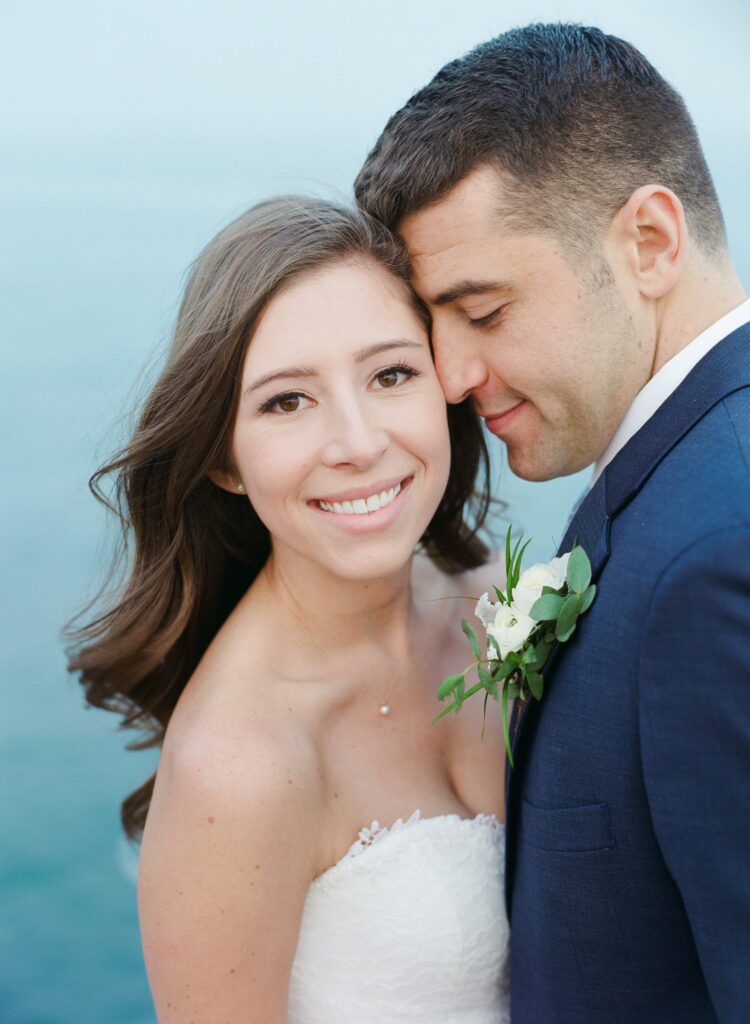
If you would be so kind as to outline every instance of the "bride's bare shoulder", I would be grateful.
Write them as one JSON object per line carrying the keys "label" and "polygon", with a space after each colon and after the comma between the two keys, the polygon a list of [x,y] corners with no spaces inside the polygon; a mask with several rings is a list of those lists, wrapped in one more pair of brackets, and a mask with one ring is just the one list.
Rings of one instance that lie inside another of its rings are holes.
{"label": "bride's bare shoulder", "polygon": [[[173,827],[176,811],[184,804],[192,821],[196,807],[217,807],[250,832],[272,830],[283,836],[289,822],[297,820],[297,829],[315,831],[316,815],[323,802],[318,746],[304,716],[296,713],[291,703],[279,701],[280,689],[272,678],[253,685],[244,679],[224,678],[219,671],[214,678],[207,678],[179,701],[166,730],[149,817],[152,833]],[[315,848],[315,835],[311,834],[311,848]]]}
{"label": "bride's bare shoulder", "polygon": [[190,1018],[244,1020],[248,1005],[258,1010],[251,1020],[281,1020],[303,907],[309,885],[319,868],[322,780],[315,743],[301,716],[267,710],[251,691],[244,691],[244,701],[228,686],[216,696],[179,707],[168,727],[144,834],[139,871],[138,895],[144,953],[159,1017],[191,996]]}

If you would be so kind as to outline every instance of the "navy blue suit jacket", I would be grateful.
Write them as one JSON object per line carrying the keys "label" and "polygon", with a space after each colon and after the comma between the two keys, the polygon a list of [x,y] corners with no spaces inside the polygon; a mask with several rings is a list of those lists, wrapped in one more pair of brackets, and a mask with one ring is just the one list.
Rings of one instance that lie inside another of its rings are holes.
{"label": "navy blue suit jacket", "polygon": [[569,550],[575,536],[589,554],[600,591],[569,644],[556,647],[546,668],[544,697],[520,710],[514,740],[516,769],[508,777],[507,901],[511,922],[511,995],[513,1024],[748,1024],[750,1020],[750,327],[740,328],[714,347],[604,471],[576,515],[559,550]]}

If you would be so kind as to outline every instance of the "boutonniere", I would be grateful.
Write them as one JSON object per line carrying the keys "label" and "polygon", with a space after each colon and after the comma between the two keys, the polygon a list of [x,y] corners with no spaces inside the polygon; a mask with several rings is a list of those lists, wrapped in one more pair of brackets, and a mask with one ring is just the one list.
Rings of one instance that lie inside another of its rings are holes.
{"label": "boutonniere", "polygon": [[[472,623],[463,618],[461,624],[475,659],[462,673],[448,676],[438,688],[438,700],[451,702],[433,721],[438,720],[451,712],[458,712],[465,700],[477,693],[484,691],[485,711],[489,697],[501,701],[503,733],[510,763],[514,767],[509,731],[508,702],[512,700],[542,699],[544,685],[542,671],[555,642],[565,643],[574,634],[579,616],[590,608],[596,595],[596,586],[591,583],[591,565],[584,549],[575,543],[570,552],[545,564],[536,564],[521,572],[521,561],[530,541],[522,546],[522,537],[511,548],[511,527],[505,541],[506,586],[504,591],[494,586],[495,602],[486,592],[478,599],[475,611],[487,634],[486,654],[482,650]],[[466,689],[467,674],[475,670],[479,680]]]}

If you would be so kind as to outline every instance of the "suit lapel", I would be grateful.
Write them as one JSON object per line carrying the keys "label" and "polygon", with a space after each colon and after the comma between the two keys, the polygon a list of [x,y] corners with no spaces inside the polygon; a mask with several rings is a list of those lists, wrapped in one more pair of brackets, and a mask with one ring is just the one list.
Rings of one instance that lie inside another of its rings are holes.
{"label": "suit lapel", "polygon": [[[662,460],[715,405],[733,392],[750,386],[750,325],[744,325],[718,344],[699,362],[681,384],[617,455],[601,475],[576,512],[558,549],[558,555],[570,550],[575,540],[585,549],[591,561],[593,582],[599,578],[609,556],[609,538],[612,519],[633,499]],[[532,706],[540,703],[531,700],[522,705],[514,706],[511,723],[511,744],[516,764],[515,772],[506,762],[506,812],[509,830],[514,828],[513,789],[521,767],[519,754],[521,736],[533,722]],[[555,644],[544,670],[545,689],[549,686],[564,648],[559,644]],[[510,844],[506,875],[506,900],[509,916],[512,863]]]}

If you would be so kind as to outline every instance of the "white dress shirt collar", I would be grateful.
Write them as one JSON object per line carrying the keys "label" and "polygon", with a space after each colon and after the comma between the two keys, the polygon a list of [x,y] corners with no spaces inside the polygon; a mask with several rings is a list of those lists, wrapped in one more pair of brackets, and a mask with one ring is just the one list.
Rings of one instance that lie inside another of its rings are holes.
{"label": "white dress shirt collar", "polygon": [[651,417],[662,404],[677,388],[702,358],[717,344],[734,331],[750,321],[750,298],[746,300],[710,326],[660,368],[636,396],[620,425],[603,453],[595,464],[592,485],[610,462]]}

